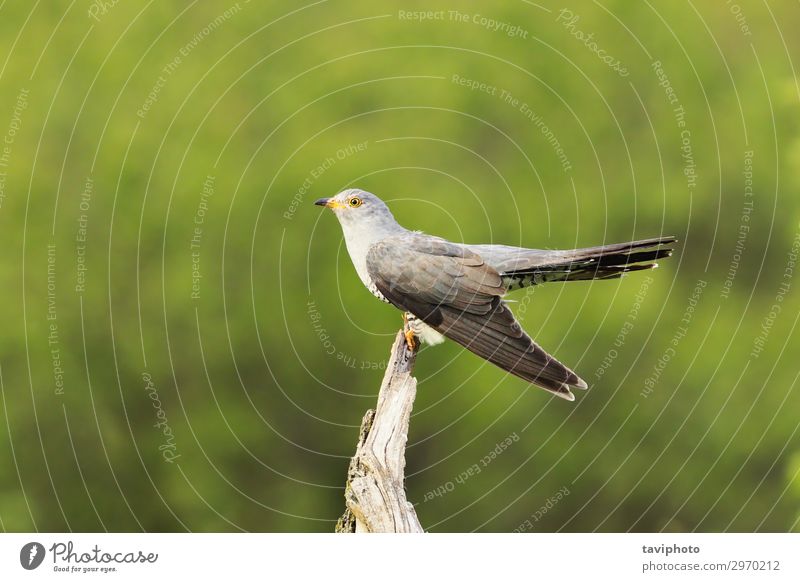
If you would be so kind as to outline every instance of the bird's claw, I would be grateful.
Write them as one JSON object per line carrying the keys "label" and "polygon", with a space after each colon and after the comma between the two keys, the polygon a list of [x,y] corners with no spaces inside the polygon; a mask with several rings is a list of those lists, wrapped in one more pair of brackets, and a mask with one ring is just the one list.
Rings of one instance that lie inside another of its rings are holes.
{"label": "bird's claw", "polygon": [[404,312],[403,314],[404,330],[404,335],[406,343],[408,347],[412,352],[416,350],[419,345],[416,336],[409,323],[408,314]]}
{"label": "bird's claw", "polygon": [[406,329],[404,332],[405,339],[409,350],[413,351],[416,350],[419,344],[417,340],[416,336],[412,330]]}

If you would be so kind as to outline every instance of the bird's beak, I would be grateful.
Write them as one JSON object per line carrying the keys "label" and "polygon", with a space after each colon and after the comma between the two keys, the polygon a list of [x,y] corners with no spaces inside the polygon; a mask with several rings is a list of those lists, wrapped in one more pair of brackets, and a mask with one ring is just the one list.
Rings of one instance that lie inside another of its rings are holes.
{"label": "bird's beak", "polygon": [[319,206],[323,206],[331,209],[335,209],[343,206],[332,198],[322,198],[315,201],[314,204]]}

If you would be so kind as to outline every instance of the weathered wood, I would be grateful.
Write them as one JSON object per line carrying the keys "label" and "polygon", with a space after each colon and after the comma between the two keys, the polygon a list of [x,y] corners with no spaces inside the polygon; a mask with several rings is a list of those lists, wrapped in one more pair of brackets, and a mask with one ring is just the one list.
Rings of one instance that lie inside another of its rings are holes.
{"label": "weathered wood", "polygon": [[379,532],[423,532],[412,504],[407,501],[404,488],[405,449],[408,433],[410,415],[416,393],[416,380],[412,375],[417,351],[407,347],[404,332],[400,331],[396,337],[378,397],[376,411],[368,410],[363,419],[356,452],[350,463],[345,490],[346,511],[336,524],[336,531],[342,533]]}

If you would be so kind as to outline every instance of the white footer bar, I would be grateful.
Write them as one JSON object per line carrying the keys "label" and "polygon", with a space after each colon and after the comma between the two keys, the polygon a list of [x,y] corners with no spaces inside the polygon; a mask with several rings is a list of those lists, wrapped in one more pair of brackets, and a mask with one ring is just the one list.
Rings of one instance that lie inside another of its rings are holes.
{"label": "white footer bar", "polygon": [[227,576],[228,580],[363,579],[391,580],[418,581],[440,577],[450,580],[489,580],[512,575],[515,579],[564,581],[581,579],[640,580],[800,580],[800,534],[438,534],[398,535],[283,534],[96,534],[0,534],[0,580],[159,580],[190,576]]}

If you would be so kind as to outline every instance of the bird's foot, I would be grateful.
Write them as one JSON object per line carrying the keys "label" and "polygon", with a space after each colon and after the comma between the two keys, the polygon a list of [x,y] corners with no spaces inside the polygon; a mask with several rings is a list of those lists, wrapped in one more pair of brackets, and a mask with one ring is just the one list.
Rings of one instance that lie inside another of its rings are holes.
{"label": "bird's foot", "polygon": [[404,332],[406,343],[409,349],[412,351],[416,350],[419,345],[419,343],[413,331],[409,329]]}
{"label": "bird's foot", "polygon": [[407,313],[403,313],[404,329],[404,334],[407,346],[408,346],[409,350],[414,351],[419,347],[419,342],[414,332],[411,328]]}

